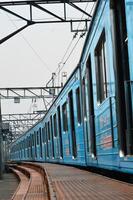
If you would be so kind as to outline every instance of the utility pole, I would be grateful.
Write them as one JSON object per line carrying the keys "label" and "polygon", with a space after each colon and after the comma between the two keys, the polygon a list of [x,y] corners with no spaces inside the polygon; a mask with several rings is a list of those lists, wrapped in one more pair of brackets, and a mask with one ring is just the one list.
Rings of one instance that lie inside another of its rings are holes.
{"label": "utility pole", "polygon": [[0,98],[0,181],[3,177],[3,152],[2,154],[3,148],[3,141],[2,128],[2,121],[1,108],[1,95]]}

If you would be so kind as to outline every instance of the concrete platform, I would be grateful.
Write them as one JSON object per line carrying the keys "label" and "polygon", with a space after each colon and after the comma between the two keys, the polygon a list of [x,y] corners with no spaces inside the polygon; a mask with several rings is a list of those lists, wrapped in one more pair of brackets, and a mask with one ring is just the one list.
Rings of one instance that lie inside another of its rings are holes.
{"label": "concrete platform", "polygon": [[47,173],[48,176],[51,183],[51,187],[52,187],[56,197],[55,199],[60,200],[133,200],[133,185],[102,176],[97,174],[82,170],[72,167],[60,165],[45,163],[47,164],[38,164],[40,165],[44,168]]}
{"label": "concrete platform", "polygon": [[13,194],[17,188],[18,184],[19,183],[17,178],[16,178],[14,174],[10,173],[7,173],[3,175],[3,180],[0,180],[0,200],[11,200],[11,198],[13,195]]}

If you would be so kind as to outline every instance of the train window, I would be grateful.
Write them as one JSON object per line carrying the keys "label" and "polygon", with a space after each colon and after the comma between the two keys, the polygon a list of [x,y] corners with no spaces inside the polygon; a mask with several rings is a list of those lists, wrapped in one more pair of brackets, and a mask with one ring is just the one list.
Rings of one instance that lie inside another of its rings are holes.
{"label": "train window", "polygon": [[45,127],[46,133],[45,132],[46,136],[46,143],[47,153],[47,157],[49,157],[49,153],[48,140],[48,125],[49,124],[45,123]]}
{"label": "train window", "polygon": [[27,142],[27,154],[29,158],[29,148],[28,137],[26,138]]}
{"label": "train window", "polygon": [[57,120],[56,113],[53,118],[54,122],[54,136],[57,137]]}
{"label": "train window", "polygon": [[88,100],[89,114],[89,125],[90,131],[88,132],[90,132],[87,138],[88,139],[89,137],[90,141],[90,148],[92,157],[95,157],[96,155],[96,148],[95,133],[95,124],[94,120],[95,122],[94,117],[94,106],[93,101],[94,103],[93,96],[93,87],[92,72],[91,60],[91,56],[89,56],[86,64],[86,68],[87,82],[88,95],[86,96],[88,96]]}
{"label": "train window", "polygon": [[34,146],[34,135],[32,133],[32,146]]}
{"label": "train window", "polygon": [[35,144],[34,142],[35,146],[34,144],[35,148],[35,157],[37,157],[37,147],[36,146],[37,142],[35,141],[37,141],[36,136],[36,132],[34,130],[34,138]]}
{"label": "train window", "polygon": [[25,149],[25,138],[23,142],[24,148],[24,158],[26,156]]}
{"label": "train window", "polygon": [[88,133],[89,135],[88,130],[87,115],[87,101],[86,96],[87,98],[86,87],[86,77],[84,77],[82,81],[82,85],[83,99],[83,112],[84,118],[85,124],[84,122],[84,127],[86,134],[87,140],[86,138],[87,142],[87,150],[89,153],[89,140]]}
{"label": "train window", "polygon": [[28,144],[29,150],[28,148],[29,152],[29,158],[30,156],[30,152],[31,154],[30,149],[30,135],[28,138]]}
{"label": "train window", "polygon": [[81,123],[81,109],[80,96],[80,90],[79,86],[76,90],[76,96],[77,110],[77,120],[80,125]]}
{"label": "train window", "polygon": [[61,125],[61,116],[60,111],[60,107],[59,105],[57,109],[58,117],[58,127],[59,133],[60,147],[60,156],[63,157],[63,151],[62,138]]}
{"label": "train window", "polygon": [[28,137],[26,137],[26,146],[28,149]]}
{"label": "train window", "polygon": [[44,144],[45,141],[45,127],[43,127],[42,130],[42,140]]}
{"label": "train window", "polygon": [[50,122],[48,122],[48,139],[50,142]]}
{"label": "train window", "polygon": [[101,103],[107,98],[108,94],[108,71],[107,67],[108,67],[107,63],[106,54],[106,42],[105,33],[104,30],[97,45],[95,50],[96,66],[96,77],[97,93],[97,99],[98,103]]}
{"label": "train window", "polygon": [[69,105],[70,113],[69,111],[70,115],[70,121],[71,129],[72,143],[72,152],[74,157],[78,156],[77,155],[76,139],[75,126],[74,113],[73,98],[73,94],[72,90],[71,90],[68,95],[69,101]]}
{"label": "train window", "polygon": [[45,132],[44,130],[45,134],[44,137],[45,135],[45,144],[47,141],[47,123],[45,123]]}
{"label": "train window", "polygon": [[54,146],[53,133],[53,126],[52,115],[50,118],[51,131],[52,144],[52,156],[54,157],[55,156],[54,153]]}
{"label": "train window", "polygon": [[42,134],[41,128],[39,128],[39,132],[40,144],[42,141],[42,137],[41,132]]}
{"label": "train window", "polygon": [[32,153],[32,135],[30,135],[30,156],[32,157],[33,156]]}
{"label": "train window", "polygon": [[88,118],[87,117],[87,112],[86,99],[86,91],[85,80],[85,76],[82,81],[82,85],[83,95],[83,103],[84,115],[84,119]]}
{"label": "train window", "polygon": [[44,156],[42,154],[42,130],[43,129],[39,128],[39,132],[40,140],[40,157]]}
{"label": "train window", "polygon": [[63,121],[63,131],[68,131],[68,124],[67,111],[67,103],[65,102],[62,107],[62,111]]}
{"label": "train window", "polygon": [[37,130],[37,145],[39,145],[39,132]]}

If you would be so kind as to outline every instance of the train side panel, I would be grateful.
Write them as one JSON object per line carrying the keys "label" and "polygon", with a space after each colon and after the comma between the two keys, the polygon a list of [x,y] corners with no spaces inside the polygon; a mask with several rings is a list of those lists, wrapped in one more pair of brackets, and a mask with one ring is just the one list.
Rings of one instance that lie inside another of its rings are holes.
{"label": "train side panel", "polygon": [[[84,127],[86,138],[86,147],[87,161],[89,166],[97,166],[107,168],[112,168],[116,169],[119,165],[118,146],[118,136],[117,127],[116,112],[115,85],[113,63],[113,49],[111,37],[111,30],[110,7],[110,1],[100,1],[95,17],[93,20],[93,24],[91,28],[89,38],[86,45],[86,50],[84,53],[82,63],[82,79],[85,85],[83,88],[83,92],[88,98],[83,97],[84,107],[84,113],[86,112],[88,114],[84,114],[84,121],[85,127]],[[99,57],[101,56],[101,52],[103,53],[106,70],[106,85],[102,86],[101,80],[98,80],[100,76],[103,76],[102,72],[100,71],[101,65],[99,69]],[[90,106],[92,100],[90,98],[89,93],[89,89],[92,87],[93,105],[93,112]],[[91,137],[95,137],[93,141]],[[91,135],[93,131],[95,134]],[[93,85],[90,87],[89,84]],[[92,78],[92,83],[90,81]]]}

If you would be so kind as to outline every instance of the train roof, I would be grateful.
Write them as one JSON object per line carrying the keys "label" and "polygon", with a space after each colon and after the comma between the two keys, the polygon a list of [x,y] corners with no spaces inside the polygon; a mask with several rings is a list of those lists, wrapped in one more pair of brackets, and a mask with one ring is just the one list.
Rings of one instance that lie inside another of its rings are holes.
{"label": "train roof", "polygon": [[93,13],[92,19],[90,23],[89,29],[85,40],[83,48],[80,59],[79,64],[80,66],[82,63],[84,53],[86,50],[87,41],[88,41],[90,36],[94,21],[98,8],[99,4],[100,4],[101,0],[97,0],[95,7],[95,9]]}

